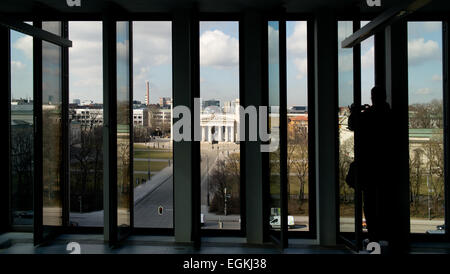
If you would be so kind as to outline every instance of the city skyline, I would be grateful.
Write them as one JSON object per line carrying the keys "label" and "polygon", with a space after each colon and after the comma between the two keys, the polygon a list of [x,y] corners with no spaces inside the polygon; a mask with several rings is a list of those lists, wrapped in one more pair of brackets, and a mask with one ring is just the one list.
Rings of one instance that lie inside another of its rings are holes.
{"label": "city skyline", "polygon": [[[150,102],[157,102],[160,97],[172,97],[171,60],[171,22],[134,22],[134,100],[142,101],[145,97],[145,80],[150,81]],[[409,22],[408,27],[410,104],[442,99],[442,24],[438,22]],[[69,99],[92,100],[96,103],[102,103],[102,37],[101,22],[69,22],[70,36],[74,44],[69,50],[70,62]],[[200,56],[201,71],[202,75],[200,81],[202,92],[222,101],[230,100],[226,94],[238,94],[239,86],[239,63],[237,54],[214,50],[210,57]],[[288,105],[307,105],[306,28],[306,21],[291,22],[287,21],[287,85]],[[11,60],[13,99],[26,98],[33,98],[32,85],[32,38],[11,30]],[[202,22],[200,32],[200,50],[207,48],[212,49],[238,49],[239,41],[237,22]],[[373,85],[373,37],[362,43],[362,103],[370,103],[370,89]],[[349,106],[352,102],[351,98],[345,95],[352,90],[351,64],[348,55],[339,54],[339,89],[344,95],[340,100],[339,106]],[[339,29],[339,36],[348,35],[347,31]],[[346,50],[340,49],[340,53]]]}

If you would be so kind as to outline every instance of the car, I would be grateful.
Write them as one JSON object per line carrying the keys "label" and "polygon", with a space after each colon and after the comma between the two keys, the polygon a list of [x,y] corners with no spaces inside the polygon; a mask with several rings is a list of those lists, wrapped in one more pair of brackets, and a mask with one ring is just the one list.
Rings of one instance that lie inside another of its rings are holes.
{"label": "car", "polygon": [[436,226],[436,230],[428,230],[427,229],[426,234],[441,235],[445,234],[445,223],[444,225],[440,225]]}
{"label": "car", "polygon": [[204,226],[204,215],[202,212],[201,215],[200,222],[201,226]]}

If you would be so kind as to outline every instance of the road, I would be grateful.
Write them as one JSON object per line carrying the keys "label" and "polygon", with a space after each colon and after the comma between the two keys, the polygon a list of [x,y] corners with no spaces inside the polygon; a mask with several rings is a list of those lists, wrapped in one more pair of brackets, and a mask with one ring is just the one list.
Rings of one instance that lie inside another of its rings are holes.
{"label": "road", "polygon": [[[164,180],[162,184],[157,187],[153,190],[147,195],[135,204],[135,210],[134,215],[135,227],[167,228],[173,228],[173,175],[170,175]],[[163,206],[163,214],[161,215],[158,214],[158,210],[159,206]]]}

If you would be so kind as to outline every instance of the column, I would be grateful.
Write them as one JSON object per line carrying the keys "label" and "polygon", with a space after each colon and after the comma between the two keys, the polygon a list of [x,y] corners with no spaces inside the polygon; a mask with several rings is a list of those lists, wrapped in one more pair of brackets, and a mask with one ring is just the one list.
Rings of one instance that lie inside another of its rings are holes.
{"label": "column", "polygon": [[218,131],[218,141],[221,142],[222,142],[223,138],[223,126],[221,125],[217,127]]}
{"label": "column", "polygon": [[204,126],[202,126],[202,142],[206,141],[206,127]]}
{"label": "column", "polygon": [[225,142],[229,142],[229,132],[228,128],[230,127],[226,126],[225,129]]}
{"label": "column", "polygon": [[336,43],[337,39],[337,24],[335,16],[331,11],[323,10],[315,15],[314,26],[314,63],[315,67],[314,76],[315,89],[314,93],[315,109],[315,151],[316,177],[316,216],[317,238],[319,245],[330,246],[336,245],[337,236],[336,234],[337,214],[336,206],[337,192],[336,183],[337,179],[336,162],[338,149],[337,144],[336,116],[338,112],[337,105],[337,78],[338,74],[337,53],[337,47],[329,46]]}
{"label": "column", "polygon": [[390,231],[390,247],[399,252],[407,251],[408,245],[408,240],[410,229],[409,200],[409,159],[408,106],[408,68],[407,27],[407,22],[402,20],[386,28],[385,36],[386,72],[386,90],[387,100],[390,104],[392,109],[393,123],[395,126],[390,134],[392,137],[391,142],[392,146],[396,148],[396,151],[387,156],[391,163],[395,163],[395,171],[389,177],[392,187],[389,191],[388,195],[384,195],[382,203],[389,203],[394,211],[385,210],[392,226],[397,228]]}
{"label": "column", "polygon": [[[175,206],[174,213],[174,234],[176,243],[198,243],[199,239],[199,225],[200,211],[199,198],[200,190],[194,182],[198,182],[200,169],[193,169],[200,161],[200,151],[199,142],[187,141],[174,142],[174,162],[173,166],[174,176],[174,202]],[[172,31],[173,81],[173,107],[182,105],[194,110],[194,102],[193,98],[198,97],[198,89],[196,86],[197,72],[194,65],[198,62],[198,55],[195,50],[199,39],[198,34],[198,22],[195,17],[194,11],[190,9],[176,9],[173,14]],[[191,139],[195,134],[191,132]]]}
{"label": "column", "polygon": [[[267,31],[267,23],[259,11],[249,10],[244,13],[244,19],[241,33],[245,38],[241,44],[243,48],[243,68],[245,77],[244,81],[245,93],[241,98],[244,100],[240,103],[245,107],[251,105],[258,107],[263,104],[263,95],[261,91],[263,90],[264,72],[263,58],[268,58],[263,49],[264,39],[265,36],[263,31]],[[245,161],[245,175],[246,189],[245,193],[246,203],[246,212],[245,216],[247,237],[247,243],[252,244],[263,244],[267,234],[268,223],[269,219],[264,217],[267,209],[264,199],[263,168],[263,156],[261,152],[261,141],[255,142],[246,142],[243,161]],[[231,141],[234,142],[235,127],[231,132]],[[249,127],[248,122],[244,126]]]}

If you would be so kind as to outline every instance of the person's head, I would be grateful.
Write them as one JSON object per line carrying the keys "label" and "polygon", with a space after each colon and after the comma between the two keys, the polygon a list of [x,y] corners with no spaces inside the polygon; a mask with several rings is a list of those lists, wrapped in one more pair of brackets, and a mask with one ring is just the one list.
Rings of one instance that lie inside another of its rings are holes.
{"label": "person's head", "polygon": [[376,107],[378,106],[382,106],[385,104],[386,100],[386,93],[385,89],[379,86],[374,86],[371,91],[371,95],[372,105]]}

